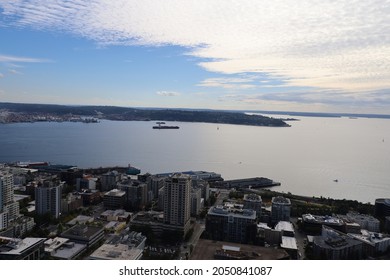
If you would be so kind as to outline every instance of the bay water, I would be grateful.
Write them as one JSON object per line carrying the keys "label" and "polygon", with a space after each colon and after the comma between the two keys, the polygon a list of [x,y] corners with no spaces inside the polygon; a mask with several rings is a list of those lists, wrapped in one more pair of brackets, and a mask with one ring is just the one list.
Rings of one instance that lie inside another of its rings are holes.
{"label": "bay water", "polygon": [[375,198],[390,197],[390,119],[357,118],[331,118],[303,117],[298,121],[288,122],[293,126],[281,128],[199,123],[166,123],[170,125],[179,125],[180,129],[157,130],[152,128],[155,122],[128,121],[102,121],[96,124],[57,122],[0,124],[0,162],[31,161],[47,161],[53,164],[69,164],[84,168],[88,167],[123,166],[131,164],[141,169],[142,173],[149,172],[153,174],[166,172],[196,170],[213,171],[219,173],[226,179],[253,177],[266,177],[281,182],[281,186],[273,188],[274,190],[309,196],[319,196],[351,199],[374,204]]}

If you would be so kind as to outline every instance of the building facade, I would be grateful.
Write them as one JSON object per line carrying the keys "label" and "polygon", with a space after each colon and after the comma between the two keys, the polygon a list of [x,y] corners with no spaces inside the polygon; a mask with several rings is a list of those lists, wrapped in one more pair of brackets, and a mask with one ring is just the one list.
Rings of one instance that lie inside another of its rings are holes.
{"label": "building facade", "polygon": [[103,174],[101,177],[101,191],[109,191],[115,188],[116,188],[117,184],[120,180],[120,175],[116,170]]}
{"label": "building facade", "polygon": [[201,194],[202,192],[200,188],[193,188],[191,191],[191,215],[195,217],[196,216],[198,215],[201,209],[201,201],[202,197]]}
{"label": "building facade", "polygon": [[289,221],[290,219],[291,207],[291,203],[289,199],[281,196],[277,196],[279,197],[274,197],[272,198],[271,219],[271,224],[275,224],[280,221]]}
{"label": "building facade", "polygon": [[206,231],[211,239],[215,240],[242,243],[247,243],[255,239],[257,229],[256,220],[256,211],[249,209],[241,209],[230,206],[216,206],[209,209],[206,219]]}
{"label": "building facade", "polygon": [[54,183],[46,180],[43,184],[37,186],[35,190],[36,208],[36,213],[39,215],[43,215],[49,213],[53,218],[59,218],[61,211],[61,195],[63,183]]}
{"label": "building facade", "polygon": [[363,255],[363,243],[347,235],[326,226],[323,226],[321,236],[314,236],[313,241],[313,254],[316,259],[333,260],[351,260],[362,259]]}
{"label": "building facade", "polygon": [[251,209],[255,211],[258,218],[259,217],[261,216],[261,212],[262,202],[261,196],[254,194],[245,194],[244,197],[244,209]]}
{"label": "building facade", "polygon": [[191,178],[189,175],[179,174],[174,174],[165,180],[164,185],[164,223],[171,225],[178,226],[185,228],[185,233],[189,227],[190,217],[190,202],[191,182]]}
{"label": "building facade", "polygon": [[381,218],[383,218],[387,216],[390,216],[390,198],[380,198],[375,200],[375,216]]}
{"label": "building facade", "polygon": [[112,190],[105,193],[103,198],[104,206],[107,209],[113,209],[113,210],[117,209],[121,209],[123,208],[125,204],[125,200],[126,192],[121,190],[115,189]]}

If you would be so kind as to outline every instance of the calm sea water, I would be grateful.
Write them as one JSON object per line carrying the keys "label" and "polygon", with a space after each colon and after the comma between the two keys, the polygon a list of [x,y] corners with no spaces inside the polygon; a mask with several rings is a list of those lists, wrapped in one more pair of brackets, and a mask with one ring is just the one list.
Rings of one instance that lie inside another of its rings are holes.
{"label": "calm sea water", "polygon": [[153,122],[133,122],[103,121],[97,124],[69,123],[41,123],[0,125],[0,162],[27,161],[47,161],[60,164],[74,164],[80,167],[94,167],[132,164],[147,172],[153,173],[192,170],[204,170],[218,172],[226,179],[260,176],[267,177],[282,183],[276,190],[304,195],[353,199],[373,203],[377,197],[390,197],[390,120],[380,119],[319,118],[307,117],[293,123],[291,128],[279,128],[191,123],[174,123],[180,126],[180,130],[152,130]]}

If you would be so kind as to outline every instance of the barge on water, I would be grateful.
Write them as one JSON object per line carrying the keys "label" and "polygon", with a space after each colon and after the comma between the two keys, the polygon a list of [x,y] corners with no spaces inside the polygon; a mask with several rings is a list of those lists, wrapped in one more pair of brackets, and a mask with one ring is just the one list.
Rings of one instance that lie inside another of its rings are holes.
{"label": "barge on water", "polygon": [[155,123],[159,125],[156,126],[153,126],[153,129],[179,129],[179,126],[171,126],[165,125],[165,122],[159,122]]}
{"label": "barge on water", "polygon": [[226,180],[218,183],[223,187],[226,188],[237,188],[235,189],[242,188],[254,188],[252,189],[261,188],[265,188],[277,186],[280,186],[281,184],[280,182],[276,182],[270,179],[262,177],[256,177],[252,178],[248,178],[231,180]]}

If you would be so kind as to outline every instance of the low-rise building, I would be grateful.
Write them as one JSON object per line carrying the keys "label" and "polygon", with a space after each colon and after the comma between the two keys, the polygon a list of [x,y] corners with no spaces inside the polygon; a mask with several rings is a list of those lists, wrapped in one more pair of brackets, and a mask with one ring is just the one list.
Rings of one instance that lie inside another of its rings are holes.
{"label": "low-rise building", "polygon": [[67,225],[72,226],[77,225],[75,224],[79,224],[83,225],[85,224],[92,223],[94,221],[94,217],[91,216],[79,215],[78,216],[67,223]]}
{"label": "low-rise building", "polygon": [[263,223],[259,223],[258,225],[257,223],[257,236],[259,241],[257,242],[261,245],[267,245],[265,244],[272,245],[279,245],[281,241],[282,236],[282,232],[281,231],[270,228],[267,224]]}
{"label": "low-rise building", "polygon": [[364,254],[365,256],[374,257],[381,255],[387,252],[390,248],[390,238],[388,235],[384,235],[380,233],[367,231],[368,230],[363,230],[362,229],[361,234],[347,234],[350,236],[355,239],[360,241],[363,242],[363,248]]}
{"label": "low-rise building", "polygon": [[66,198],[61,199],[61,214],[67,214],[72,211],[74,211],[82,207],[83,205],[83,201],[81,195],[77,195],[70,193],[68,194],[67,194]]}
{"label": "low-rise building", "polygon": [[73,242],[66,238],[57,237],[53,239],[49,239],[44,242],[45,248],[45,252],[50,258],[62,260],[73,260],[78,258],[82,256],[82,254],[87,250],[87,245],[75,242]]}
{"label": "low-rise building", "polygon": [[209,209],[206,219],[206,230],[207,232],[213,240],[227,241],[241,243],[247,243],[255,239],[256,233],[256,211],[249,209],[242,209],[242,204],[240,208],[233,205],[224,204],[226,206],[214,206]]}
{"label": "low-rise building", "polygon": [[122,209],[118,209],[116,210],[107,210],[100,214],[100,218],[106,221],[115,221],[128,223],[132,216],[132,212],[128,212]]}
{"label": "low-rise building", "polygon": [[305,232],[313,234],[320,234],[322,231],[322,227],[325,226],[332,228],[339,231],[344,232],[345,230],[345,223],[343,220],[336,217],[328,216],[323,216],[308,214],[303,214],[302,217],[303,228]]}
{"label": "low-rise building", "polygon": [[96,186],[97,178],[95,178],[91,175],[86,175],[84,174],[82,178],[77,178],[76,181],[76,190],[79,191],[84,190],[82,189],[91,190],[96,190]]}
{"label": "low-rise building", "polygon": [[104,231],[102,227],[95,226],[79,225],[75,225],[61,234],[61,237],[70,239],[72,241],[83,244],[87,245],[87,247],[89,247],[93,246],[104,239]]}
{"label": "low-rise building", "polygon": [[44,258],[44,244],[45,238],[29,238],[19,239],[3,237],[0,237],[0,260],[38,260]]}
{"label": "low-rise building", "polygon": [[106,244],[104,244],[96,250],[90,255],[89,259],[100,260],[137,260],[142,258],[142,254],[145,247],[146,237],[140,233],[131,231],[127,228],[121,235],[113,235],[107,240]]}
{"label": "low-rise building", "polygon": [[358,214],[360,213],[354,212],[351,212],[347,213],[346,217],[352,221],[359,224],[363,230],[364,229],[374,232],[379,232],[380,230],[380,221],[372,216],[370,215]]}
{"label": "low-rise building", "polygon": [[148,227],[156,237],[162,237],[164,234],[167,235],[170,233],[174,233],[176,237],[178,232],[182,236],[186,235],[185,234],[186,229],[181,226],[173,225],[164,223],[164,213],[156,211],[141,211],[134,215],[133,219],[130,222],[131,227],[136,229],[141,228]]}
{"label": "low-rise building", "polygon": [[87,190],[89,191],[84,191],[80,193],[83,202],[83,206],[86,206],[95,205],[101,202],[102,199],[101,194],[99,191],[95,190]]}
{"label": "low-rise building", "polygon": [[297,242],[295,237],[286,236],[282,236],[282,241],[280,245],[281,248],[285,250],[289,254],[292,259],[297,259],[298,257],[298,251]]}
{"label": "low-rise building", "polygon": [[138,249],[134,248],[130,248],[126,245],[122,244],[113,245],[109,244],[104,244],[100,247],[89,256],[89,259],[94,260],[136,260],[141,259],[143,251],[143,250]]}
{"label": "low-rise building", "polygon": [[348,260],[363,259],[363,243],[341,232],[326,226],[323,226],[321,236],[314,236],[313,241],[313,253],[314,257],[318,259],[333,260]]}
{"label": "low-rise building", "polygon": [[291,222],[281,221],[280,221],[276,224],[275,229],[275,230],[280,231],[282,234],[282,236],[293,237],[295,236],[295,233],[293,225]]}
{"label": "low-rise building", "polygon": [[20,216],[9,224],[7,229],[1,232],[0,233],[1,236],[4,236],[14,238],[21,238],[24,236],[34,228],[35,224],[34,219],[31,217],[24,216]]}
{"label": "low-rise building", "polygon": [[123,209],[125,204],[125,197],[126,193],[127,192],[116,189],[114,189],[105,193],[103,198],[104,206],[107,209]]}

